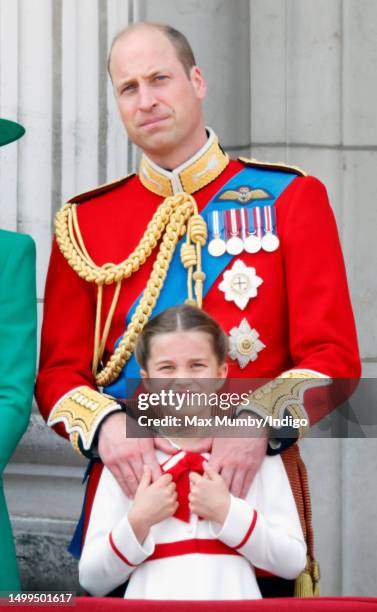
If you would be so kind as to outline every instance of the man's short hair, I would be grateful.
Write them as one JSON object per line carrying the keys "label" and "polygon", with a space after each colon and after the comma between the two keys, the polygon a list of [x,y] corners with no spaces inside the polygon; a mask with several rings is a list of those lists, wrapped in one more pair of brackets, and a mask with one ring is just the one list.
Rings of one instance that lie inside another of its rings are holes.
{"label": "man's short hair", "polygon": [[138,22],[126,27],[116,34],[112,41],[108,57],[107,68],[111,77],[110,66],[111,58],[113,47],[117,41],[129,33],[142,27],[149,27],[158,30],[168,38],[175,50],[176,54],[184,69],[189,78],[192,67],[196,65],[196,61],[190,44],[185,36],[181,32],[169,25],[160,23],[150,22]]}

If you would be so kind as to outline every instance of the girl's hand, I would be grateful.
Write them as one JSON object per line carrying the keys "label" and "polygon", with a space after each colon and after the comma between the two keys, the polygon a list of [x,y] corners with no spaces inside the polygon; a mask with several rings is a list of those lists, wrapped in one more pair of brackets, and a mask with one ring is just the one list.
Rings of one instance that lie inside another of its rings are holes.
{"label": "girl's hand", "polygon": [[178,506],[176,489],[176,485],[172,480],[171,474],[165,474],[152,483],[152,478],[150,466],[144,466],[144,472],[131,507],[128,514],[128,520],[139,542],[142,543],[152,526],[174,515]]}
{"label": "girl's hand", "polygon": [[230,494],[223,478],[212,469],[207,462],[204,462],[204,477],[195,472],[190,473],[190,485],[189,504],[190,510],[202,518],[223,524],[228,513],[230,505]]}

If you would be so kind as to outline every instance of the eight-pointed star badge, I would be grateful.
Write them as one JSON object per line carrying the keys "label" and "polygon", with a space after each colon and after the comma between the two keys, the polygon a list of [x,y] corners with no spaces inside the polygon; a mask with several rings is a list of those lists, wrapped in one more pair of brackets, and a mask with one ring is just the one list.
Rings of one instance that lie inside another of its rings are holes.
{"label": "eight-pointed star badge", "polygon": [[244,310],[250,299],[257,296],[257,289],[263,281],[261,278],[256,275],[256,271],[254,267],[248,267],[239,258],[230,270],[225,270],[222,281],[219,285],[219,289],[225,293],[225,300],[230,301],[234,301],[237,306],[242,310]]}
{"label": "eight-pointed star badge", "polygon": [[251,328],[246,318],[243,319],[238,327],[233,327],[230,331],[230,346],[229,355],[232,359],[237,360],[241,369],[245,368],[250,361],[254,361],[258,358],[258,353],[266,347],[259,339],[259,334],[256,330]]}

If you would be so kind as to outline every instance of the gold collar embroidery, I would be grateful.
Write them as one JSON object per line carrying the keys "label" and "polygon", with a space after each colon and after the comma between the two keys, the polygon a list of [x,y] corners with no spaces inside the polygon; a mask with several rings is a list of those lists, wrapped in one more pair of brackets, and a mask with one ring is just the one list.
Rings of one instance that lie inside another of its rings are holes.
{"label": "gold collar embroidery", "polygon": [[209,135],[208,139],[204,146],[191,158],[172,171],[165,170],[157,165],[144,154],[141,159],[139,173],[140,180],[147,189],[155,193],[164,197],[168,197],[180,192],[184,192],[192,194],[204,187],[218,177],[223,171],[229,163],[229,158],[227,154],[222,151],[217,137],[211,129],[207,128]]}

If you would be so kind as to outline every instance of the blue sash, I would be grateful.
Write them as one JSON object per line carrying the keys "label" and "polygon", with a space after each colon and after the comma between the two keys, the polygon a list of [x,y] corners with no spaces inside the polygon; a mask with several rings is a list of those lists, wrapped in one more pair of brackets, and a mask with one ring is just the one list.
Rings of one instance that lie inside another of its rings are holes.
{"label": "blue sash", "polygon": [[[297,175],[292,173],[282,172],[251,167],[246,167],[231,178],[200,212],[201,216],[207,215],[214,210],[223,211],[238,208],[251,208],[262,205],[273,205],[275,201],[294,179]],[[181,246],[187,238],[183,237],[177,245],[170,265],[166,279],[157,302],[151,316],[155,316],[167,308],[184,303],[187,298],[187,273],[181,263],[180,254]],[[140,378],[139,367],[133,354],[127,363],[116,381],[103,389],[107,394],[120,399],[131,397],[138,385]],[[234,256],[227,253],[219,257],[213,257],[208,253],[207,248],[202,248],[202,268],[206,275],[203,292],[203,297],[206,295],[218,277],[228,265]],[[241,204],[236,200],[219,200],[219,195],[228,190],[236,190],[245,185],[252,186],[253,189],[264,189],[272,194],[272,198],[268,200],[253,200],[245,206]],[[126,318],[126,326],[128,325],[140,301],[142,294],[140,294],[128,312]],[[122,337],[121,336],[114,345],[116,349]]]}

